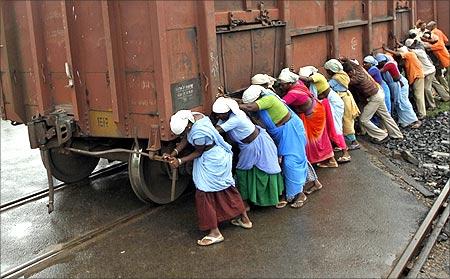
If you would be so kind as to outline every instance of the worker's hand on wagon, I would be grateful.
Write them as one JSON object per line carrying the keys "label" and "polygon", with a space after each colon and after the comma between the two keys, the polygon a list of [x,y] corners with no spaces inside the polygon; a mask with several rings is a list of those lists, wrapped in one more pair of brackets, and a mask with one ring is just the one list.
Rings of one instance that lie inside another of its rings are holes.
{"label": "worker's hand on wagon", "polygon": [[171,161],[170,159],[169,163],[172,168],[178,168],[181,164],[182,163],[181,159],[177,158],[171,158]]}
{"label": "worker's hand on wagon", "polygon": [[162,159],[168,162],[169,162],[174,158],[175,158],[174,154],[172,157],[172,154],[165,153],[162,155]]}
{"label": "worker's hand on wagon", "polygon": [[291,64],[289,68],[290,71],[294,73],[295,73],[295,68],[293,64]]}

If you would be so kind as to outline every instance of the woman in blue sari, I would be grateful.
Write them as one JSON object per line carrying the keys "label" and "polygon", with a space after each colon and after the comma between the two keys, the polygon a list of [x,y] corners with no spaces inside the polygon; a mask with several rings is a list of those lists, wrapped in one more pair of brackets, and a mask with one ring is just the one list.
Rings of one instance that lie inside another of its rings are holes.
{"label": "woman in blue sari", "polygon": [[[243,201],[238,191],[235,187],[235,182],[232,176],[232,156],[231,146],[225,142],[213,125],[209,118],[200,113],[192,112],[189,110],[181,110],[171,117],[170,125],[171,131],[176,135],[183,135],[183,139],[176,147],[170,155],[165,155],[164,158],[169,161],[172,167],[176,168],[188,161],[193,161],[193,178],[196,188],[195,200],[198,220],[200,230],[205,231],[209,231],[208,235],[197,241],[197,245],[206,246],[216,243],[222,242],[224,238],[218,228],[218,223],[241,216],[232,223],[247,229],[252,228],[252,224],[247,215]],[[188,155],[183,157],[177,158],[178,154],[186,147],[188,143],[195,147],[195,151]]]}
{"label": "woman in blue sari", "polygon": [[378,65],[378,61],[372,56],[366,56],[363,61],[364,63],[364,67],[372,77],[382,88],[384,92],[385,96],[385,102],[388,112],[391,113],[391,96],[390,89],[387,83],[383,79],[380,71],[377,67]]}
{"label": "woman in blue sari", "polygon": [[285,195],[277,206],[277,208],[285,207],[288,202],[292,202],[291,207],[296,208],[302,207],[307,198],[303,191],[303,187],[310,178],[313,182],[317,177],[310,177],[311,172],[308,171],[308,162],[305,148],[307,139],[303,125],[299,117],[288,108],[280,99],[276,94],[264,94],[266,89],[258,85],[252,85],[244,92],[242,100],[244,104],[239,105],[241,110],[252,112],[258,112],[258,116],[273,139],[277,146],[278,152],[285,181]]}
{"label": "woman in blue sari", "polygon": [[277,205],[284,189],[284,185],[278,158],[276,145],[265,129],[255,125],[243,111],[239,109],[238,103],[234,100],[230,98],[219,97],[213,104],[212,109],[219,120],[215,128],[221,133],[226,133],[231,140],[238,144],[240,150],[239,155],[239,159],[236,168],[236,172],[237,186],[247,208],[250,209],[247,201],[259,206],[273,206]]}
{"label": "woman in blue sari", "polygon": [[388,58],[385,54],[380,53],[375,56],[378,63],[378,67],[380,70],[384,79],[388,85],[390,90],[391,95],[393,95],[394,102],[391,110],[397,113],[398,119],[398,124],[403,127],[419,128],[421,126],[421,122],[418,119],[409,100],[409,86],[408,81],[399,71],[396,63]]}

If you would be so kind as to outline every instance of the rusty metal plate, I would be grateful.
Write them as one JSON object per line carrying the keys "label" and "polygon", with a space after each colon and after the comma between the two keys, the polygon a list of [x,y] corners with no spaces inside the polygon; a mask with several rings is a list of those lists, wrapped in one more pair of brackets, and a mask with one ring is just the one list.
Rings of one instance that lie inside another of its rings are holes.
{"label": "rusty metal plate", "polygon": [[91,136],[110,137],[116,137],[120,136],[120,132],[118,126],[114,121],[112,112],[104,111],[98,111],[90,110],[89,113],[89,122],[90,134]]}
{"label": "rusty metal plate", "polygon": [[407,31],[411,28],[410,23],[410,12],[408,11],[400,11],[402,12],[397,12],[397,16],[396,14],[397,19],[395,23],[396,25],[396,33],[395,35],[397,36],[398,40],[402,40],[406,39]]}
{"label": "rusty metal plate", "polygon": [[144,1],[127,1],[125,2],[119,2],[119,8],[120,26],[123,49],[123,53],[121,53],[125,63],[125,68],[127,72],[142,71],[154,71],[154,64],[151,31],[153,27],[150,20],[151,14],[148,2]]}
{"label": "rusty metal plate", "polygon": [[215,0],[214,3],[214,5],[215,11],[219,12],[220,11],[237,11],[244,10],[244,2],[241,0],[229,0],[225,1],[221,0]]}
{"label": "rusty metal plate", "polygon": [[450,6],[448,1],[436,1],[437,11],[437,16],[435,15],[434,19],[436,20],[437,19],[438,28],[444,32],[447,36],[450,36],[450,18],[449,20],[450,14]]}
{"label": "rusty metal plate", "polygon": [[156,114],[158,110],[157,105],[157,97],[155,89],[154,81],[154,77],[153,73],[147,72],[131,72],[126,74],[126,89],[129,106],[128,110],[131,113]]}
{"label": "rusty metal plate", "polygon": [[65,73],[64,63],[67,62],[65,39],[65,31],[63,25],[62,7],[60,2],[52,1],[41,1],[40,13],[42,21],[42,29],[44,37],[43,39],[46,52],[46,68],[49,73]]}
{"label": "rusty metal plate", "polygon": [[75,23],[73,30],[78,52],[78,63],[85,73],[106,73],[108,70],[106,54],[105,34],[104,30],[101,6],[101,1],[76,1],[72,9],[72,14]]}
{"label": "rusty metal plate", "polygon": [[200,106],[202,102],[202,96],[200,86],[200,78],[196,78],[187,80],[171,84],[171,88],[172,104],[173,112],[183,109],[191,109],[195,107]]}
{"label": "rusty metal plate", "polygon": [[349,21],[354,20],[362,20],[363,18],[363,14],[368,12],[367,11],[367,4],[363,1],[336,1],[336,6],[338,21],[341,22]]}
{"label": "rusty metal plate", "polygon": [[364,45],[363,36],[363,27],[353,27],[351,28],[347,28],[339,31],[339,39],[340,55],[345,56],[356,59],[358,59],[358,61],[362,61],[363,55],[363,49]]}
{"label": "rusty metal plate", "polygon": [[196,24],[196,15],[197,1],[183,1],[175,0],[169,1],[165,0],[164,3],[166,26],[168,30],[185,28],[195,26]]}
{"label": "rusty metal plate", "polygon": [[6,37],[9,43],[10,59],[10,64],[14,66],[14,70],[21,72],[32,72],[32,64],[30,46],[30,39],[27,14],[26,9],[26,1],[4,1],[3,5],[5,9],[4,13],[5,17],[4,21]]}
{"label": "rusty metal plate", "polygon": [[108,111],[112,109],[111,102],[111,93],[109,87],[110,78],[107,72],[99,73],[91,73],[89,72],[85,74],[86,97],[88,98],[89,109],[96,110],[101,110]]}
{"label": "rusty metal plate", "polygon": [[389,9],[390,1],[372,1],[372,14],[373,18],[381,18],[385,17],[389,15],[390,7]]}
{"label": "rusty metal plate", "polygon": [[296,72],[298,72],[298,69],[303,66],[312,65],[319,67],[325,63],[327,59],[329,49],[329,45],[328,41],[327,32],[319,33],[294,37],[292,41],[293,45],[293,52],[292,54],[293,62]]}
{"label": "rusty metal plate", "polygon": [[198,51],[197,36],[195,28],[189,28],[187,29],[171,30],[167,32],[168,48],[168,56],[171,82],[181,81],[198,76],[199,70]]}
{"label": "rusty metal plate", "polygon": [[[386,22],[388,23],[378,23],[373,25],[373,28],[372,43],[374,49],[381,48],[383,43],[385,43],[389,42],[389,39],[388,35],[390,31],[391,22]],[[378,50],[379,53],[382,50]]]}
{"label": "rusty metal plate", "polygon": [[319,26],[323,26],[327,25],[326,6],[326,1],[293,1],[289,3],[290,13],[290,21],[291,27],[296,28],[312,27]]}
{"label": "rusty metal plate", "polygon": [[280,47],[283,41],[281,34],[284,27],[272,27],[220,34],[217,35],[218,40],[219,70],[221,77],[221,81],[227,91],[231,93],[246,89],[250,84],[250,80],[252,76],[258,73],[265,73],[271,75],[276,75],[281,69],[283,65],[284,48]]}

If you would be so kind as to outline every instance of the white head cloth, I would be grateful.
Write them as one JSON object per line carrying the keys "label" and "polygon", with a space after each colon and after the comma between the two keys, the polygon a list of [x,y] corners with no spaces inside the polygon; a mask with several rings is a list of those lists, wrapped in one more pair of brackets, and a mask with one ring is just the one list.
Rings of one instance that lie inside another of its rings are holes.
{"label": "white head cloth", "polygon": [[306,67],[302,67],[299,69],[299,73],[301,76],[305,76],[308,77],[318,72],[318,69],[313,66],[304,66]]}
{"label": "white head cloth", "polygon": [[403,47],[398,48],[398,53],[399,51],[402,55],[403,54],[408,52],[408,48],[405,46],[401,46]]}
{"label": "white head cloth", "polygon": [[410,47],[414,44],[415,40],[413,39],[407,39],[405,42],[405,46],[408,47]]}
{"label": "white head cloth", "polygon": [[230,110],[236,115],[240,115],[244,116],[245,114],[239,107],[238,103],[234,100],[230,98],[219,97],[214,103],[212,107],[213,112],[218,113],[226,113],[230,111]]}
{"label": "white head cloth", "polygon": [[335,73],[337,73],[341,71],[343,71],[343,67],[341,63],[336,59],[330,59],[324,64],[324,68],[331,71]]}
{"label": "white head cloth", "polygon": [[365,57],[364,56],[363,62],[371,64],[372,66],[376,66],[378,65],[378,61],[372,56],[370,55]]}
{"label": "white head cloth", "polygon": [[280,73],[279,77],[278,78],[281,82],[286,83],[294,83],[298,81],[299,77],[298,75],[292,72],[291,72],[289,68],[284,68]]}
{"label": "white head cloth", "polygon": [[254,85],[261,85],[268,84],[269,87],[273,86],[274,82],[275,84],[276,79],[266,74],[255,74],[251,79],[251,83]]}
{"label": "white head cloth", "polygon": [[255,101],[260,97],[261,93],[264,89],[265,88],[259,85],[250,85],[250,87],[245,90],[243,94],[242,99],[243,103],[251,103]]}
{"label": "white head cloth", "polygon": [[351,61],[357,65],[360,65],[359,61],[356,59],[351,59]]}
{"label": "white head cloth", "polygon": [[195,121],[193,113],[189,110],[181,110],[171,116],[170,125],[171,131],[176,135],[180,135],[186,128],[189,122],[190,122],[194,123]]}

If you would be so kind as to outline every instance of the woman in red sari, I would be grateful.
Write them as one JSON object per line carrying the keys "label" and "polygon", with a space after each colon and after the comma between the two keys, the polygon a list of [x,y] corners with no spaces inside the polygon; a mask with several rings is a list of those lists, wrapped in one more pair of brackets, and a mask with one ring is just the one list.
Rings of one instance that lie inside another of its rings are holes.
{"label": "woman in red sari", "polygon": [[334,167],[338,167],[338,164],[334,157],[333,148],[329,136],[326,123],[326,107],[316,98],[313,95],[305,85],[299,80],[297,75],[289,71],[289,69],[284,69],[280,74],[279,78],[282,91],[282,97],[286,104],[288,105],[298,114],[302,121],[306,130],[307,138],[306,152],[309,162],[313,164],[318,162],[321,166]]}

